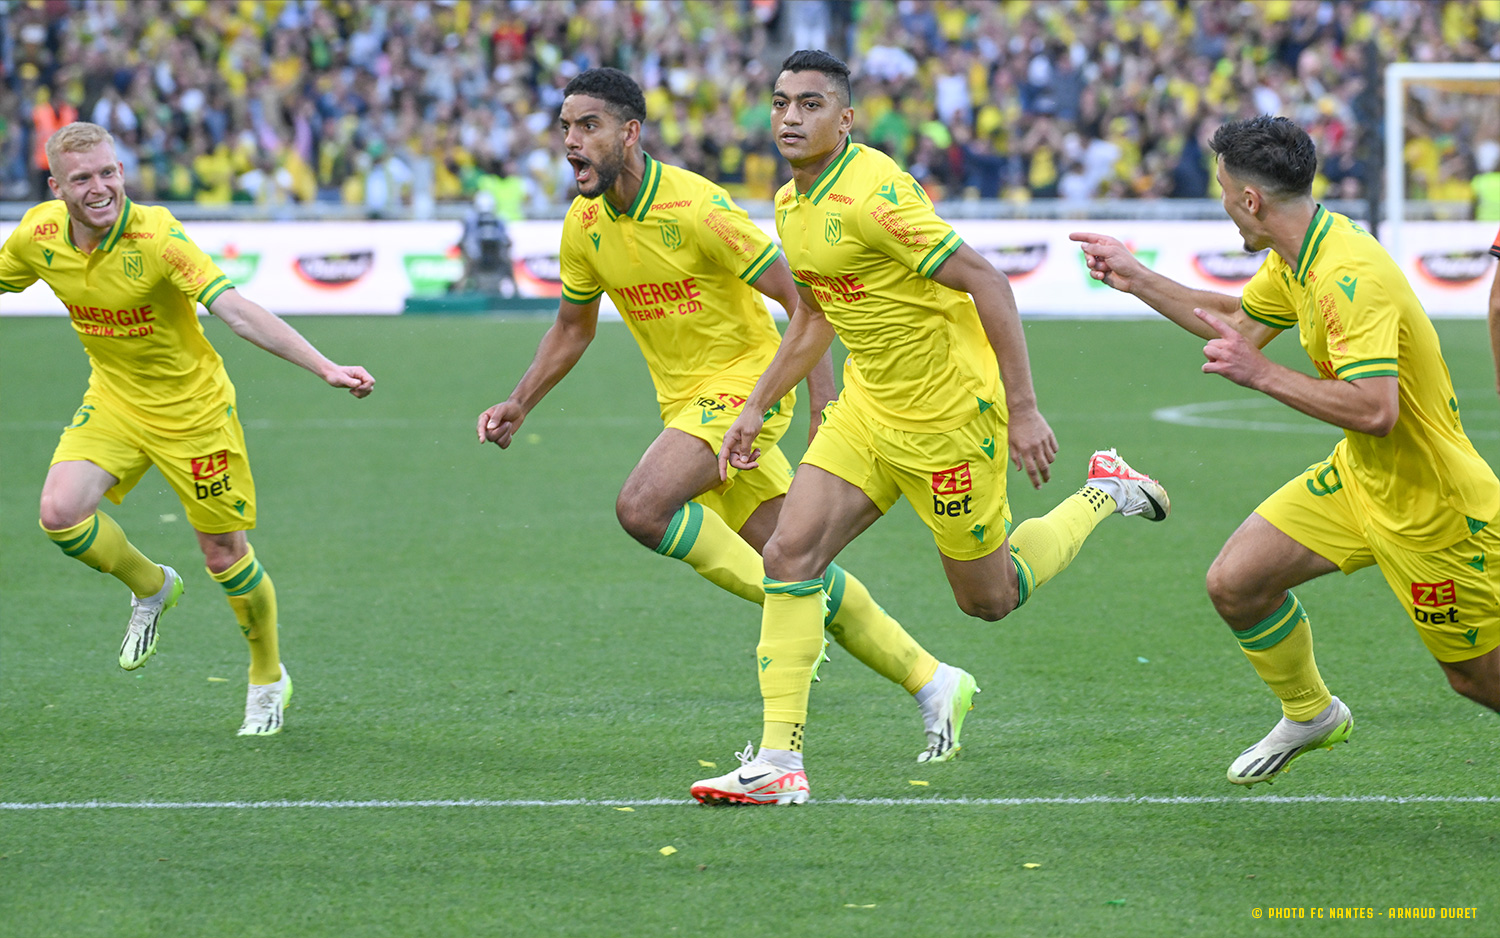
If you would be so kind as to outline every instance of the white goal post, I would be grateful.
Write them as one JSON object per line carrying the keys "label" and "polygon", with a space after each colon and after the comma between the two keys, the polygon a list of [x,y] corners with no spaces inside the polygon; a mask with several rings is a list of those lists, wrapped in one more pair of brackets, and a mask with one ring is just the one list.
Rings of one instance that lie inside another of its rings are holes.
{"label": "white goal post", "polygon": [[1415,83],[1436,85],[1451,90],[1469,91],[1495,96],[1496,107],[1500,109],[1500,63],[1423,63],[1404,62],[1387,65],[1384,78],[1385,131],[1384,150],[1384,217],[1379,227],[1380,239],[1393,257],[1402,259],[1402,230],[1405,207],[1405,115],[1408,86]]}

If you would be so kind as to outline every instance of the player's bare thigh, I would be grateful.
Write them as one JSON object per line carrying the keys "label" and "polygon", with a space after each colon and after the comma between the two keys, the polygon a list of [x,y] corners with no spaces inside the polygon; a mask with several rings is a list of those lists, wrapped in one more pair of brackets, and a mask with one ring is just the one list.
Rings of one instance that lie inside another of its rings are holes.
{"label": "player's bare thigh", "polygon": [[988,621],[999,620],[1015,609],[1019,599],[1019,586],[1014,565],[1010,559],[1009,538],[997,550],[985,556],[970,560],[958,560],[939,553],[942,563],[956,602],[964,613]]}
{"label": "player's bare thigh", "polygon": [[625,530],[646,546],[654,548],[659,544],[675,512],[686,502],[719,485],[717,456],[704,440],[673,428],[665,428],[648,448],[625,482],[617,499],[617,517]]}
{"label": "player's bare thigh", "polygon": [[40,499],[40,521],[47,530],[63,530],[78,524],[90,517],[107,491],[119,482],[118,478],[95,464],[85,460],[68,460],[52,464],[45,480]]}
{"label": "player's bare thigh", "polygon": [[1207,574],[1207,590],[1218,612],[1233,629],[1242,630],[1251,627],[1275,610],[1284,600],[1285,591],[1309,580],[1338,571],[1337,565],[1294,540],[1258,514],[1251,514],[1229,538],[1212,564]]}
{"label": "player's bare thigh", "polygon": [[1495,648],[1484,654],[1464,661],[1450,662],[1438,661],[1453,689],[1460,694],[1494,710],[1500,711],[1500,648]]}
{"label": "player's bare thigh", "polygon": [[798,469],[781,509],[778,523],[763,551],[766,577],[787,582],[796,582],[821,577],[832,560],[861,533],[882,516],[880,510],[859,487],[823,469],[804,463]]}

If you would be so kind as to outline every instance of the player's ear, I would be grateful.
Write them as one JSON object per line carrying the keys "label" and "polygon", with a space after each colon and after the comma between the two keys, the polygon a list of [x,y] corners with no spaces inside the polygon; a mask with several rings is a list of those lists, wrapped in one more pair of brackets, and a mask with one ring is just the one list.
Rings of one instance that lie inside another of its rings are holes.
{"label": "player's ear", "polygon": [[627,146],[634,146],[640,141],[642,126],[640,121],[633,119],[625,122],[624,127],[625,134],[624,143]]}
{"label": "player's ear", "polygon": [[846,107],[841,111],[839,128],[842,133],[847,134],[852,131],[852,127],[854,118],[854,109],[851,107]]}

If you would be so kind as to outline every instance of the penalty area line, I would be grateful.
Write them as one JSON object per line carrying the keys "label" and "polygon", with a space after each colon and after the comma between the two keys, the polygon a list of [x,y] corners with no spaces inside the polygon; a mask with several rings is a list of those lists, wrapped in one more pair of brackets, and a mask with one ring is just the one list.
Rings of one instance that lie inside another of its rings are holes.
{"label": "penalty area line", "polygon": [[[370,809],[463,808],[638,807],[695,805],[692,799],[549,799],[307,800],[225,801],[158,801],[0,802],[0,811],[161,810]],[[1246,794],[1241,796],[1105,796],[987,798],[814,798],[812,804],[867,807],[1089,806],[1093,805],[1156,806],[1251,804],[1500,804],[1500,796],[1298,795],[1294,796]]]}

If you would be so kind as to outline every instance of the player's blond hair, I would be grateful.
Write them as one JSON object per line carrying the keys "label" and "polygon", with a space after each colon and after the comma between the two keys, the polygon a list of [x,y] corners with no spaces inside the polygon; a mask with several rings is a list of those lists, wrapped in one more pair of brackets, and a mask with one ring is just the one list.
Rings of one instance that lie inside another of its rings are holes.
{"label": "player's blond hair", "polygon": [[46,142],[45,147],[49,167],[55,166],[63,153],[89,151],[103,143],[109,143],[113,149],[114,141],[110,132],[102,126],[90,122],[76,121],[65,125],[53,133]]}

